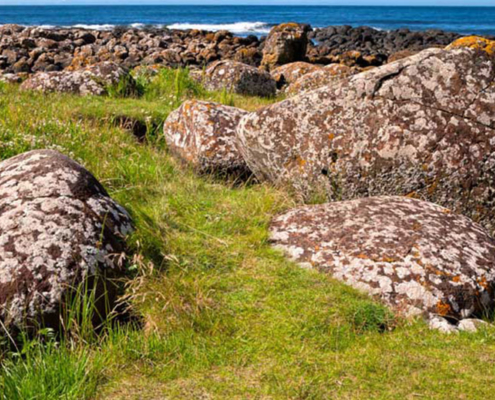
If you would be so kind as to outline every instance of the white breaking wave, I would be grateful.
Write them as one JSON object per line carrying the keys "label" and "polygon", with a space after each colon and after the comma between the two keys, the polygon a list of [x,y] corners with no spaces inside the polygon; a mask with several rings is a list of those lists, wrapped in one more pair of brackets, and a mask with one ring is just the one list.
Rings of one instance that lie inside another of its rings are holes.
{"label": "white breaking wave", "polygon": [[[195,29],[209,31],[227,30],[235,34],[267,34],[271,31],[271,26],[262,22],[239,22],[241,23],[223,24],[204,24],[182,23],[177,23],[169,25],[155,24],[157,25],[149,25],[142,23],[134,23],[121,26],[126,26],[137,29],[141,29],[147,26],[152,26],[156,28],[165,28],[181,30]],[[45,25],[39,25],[40,28],[48,29],[67,28],[65,29],[75,28],[102,31],[110,31],[116,28],[119,25],[107,24],[78,24],[67,26]],[[24,26],[28,27],[31,25],[26,25]]]}
{"label": "white breaking wave", "polygon": [[194,29],[210,31],[214,31],[225,30],[229,31],[233,33],[261,33],[261,34],[270,32],[270,26],[265,23],[261,22],[238,22],[240,23],[224,24],[204,24],[182,23],[178,23],[166,26],[167,28],[181,30]]}
{"label": "white breaking wave", "polygon": [[98,24],[90,25],[92,24],[86,25],[88,24],[78,24],[65,28],[78,28],[83,29],[94,30],[109,31],[114,29],[116,25],[106,24],[101,24],[103,25]]}

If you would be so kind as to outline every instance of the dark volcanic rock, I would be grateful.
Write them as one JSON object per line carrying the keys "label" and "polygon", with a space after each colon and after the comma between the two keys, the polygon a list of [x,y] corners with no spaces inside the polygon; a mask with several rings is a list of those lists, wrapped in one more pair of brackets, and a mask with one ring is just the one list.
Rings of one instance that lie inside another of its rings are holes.
{"label": "dark volcanic rock", "polygon": [[366,55],[375,54],[383,54],[387,56],[406,49],[413,51],[420,51],[432,47],[444,47],[460,37],[461,35],[454,33],[437,30],[417,31],[411,31],[408,29],[401,29],[389,31],[378,30],[368,27],[361,27],[353,28],[350,26],[331,26],[331,27],[315,29],[309,36],[323,46],[327,48],[329,54],[341,54],[347,51],[357,51]]}
{"label": "dark volcanic rock", "polygon": [[192,100],[184,102],[181,107],[170,114],[164,125],[164,134],[170,150],[184,160],[192,165],[199,172],[204,173],[227,174],[233,173],[247,176],[249,170],[237,146],[235,134],[236,125],[247,112],[236,108],[209,102]]}
{"label": "dark volcanic rock", "polygon": [[106,281],[107,299],[110,305],[115,299],[115,291],[109,279],[122,276],[123,272],[117,260],[125,248],[124,238],[132,231],[131,220],[127,212],[110,198],[105,190],[91,174],[81,166],[62,154],[49,150],[40,150],[26,153],[0,163],[0,318],[8,326],[21,326],[37,322],[56,327],[70,291],[85,280],[99,276],[96,297],[103,300],[103,285]]}
{"label": "dark volcanic rock", "polygon": [[248,65],[233,61],[226,60],[217,62],[208,67],[205,73],[204,82],[205,87],[209,90],[221,90],[225,89],[234,93],[257,96],[268,97],[276,95],[276,83],[269,73]]}
{"label": "dark volcanic rock", "polygon": [[328,272],[334,277],[379,298],[398,312],[408,315],[422,314],[429,317],[438,315],[455,321],[475,315],[480,317],[493,307],[495,283],[495,242],[483,228],[465,217],[453,214],[449,210],[434,204],[403,197],[377,197],[298,208],[276,217],[271,226],[271,240],[294,260],[305,266]]}
{"label": "dark volcanic rock", "polygon": [[408,195],[433,201],[470,217],[493,232],[495,228],[495,109],[495,59],[488,47],[477,49],[472,39],[468,47],[452,48],[448,50],[430,49],[408,58],[344,79],[333,84],[262,109],[243,118],[237,130],[242,152],[251,170],[260,178],[292,185],[303,198],[315,192],[325,192],[329,200],[357,198],[376,195]]}

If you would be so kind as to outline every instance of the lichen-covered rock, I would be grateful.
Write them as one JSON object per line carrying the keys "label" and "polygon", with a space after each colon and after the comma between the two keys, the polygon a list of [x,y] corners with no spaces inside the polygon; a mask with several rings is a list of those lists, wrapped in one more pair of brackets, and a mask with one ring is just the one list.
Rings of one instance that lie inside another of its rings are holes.
{"label": "lichen-covered rock", "polygon": [[475,36],[469,36],[458,39],[449,45],[447,49],[465,48],[469,48],[485,52],[492,56],[495,55],[495,41],[486,38]]}
{"label": "lichen-covered rock", "polygon": [[115,86],[122,82],[126,85],[126,91],[133,92],[134,80],[125,69],[113,62],[103,62],[73,71],[39,72],[31,76],[21,85],[21,89],[26,90],[34,90],[44,92],[53,92],[72,93],[82,95],[106,95],[108,86]]}
{"label": "lichen-covered rock", "polygon": [[204,80],[204,86],[209,90],[227,90],[238,94],[268,97],[276,95],[276,83],[269,73],[260,70],[252,66],[231,60],[222,61],[216,62],[209,66],[205,72]]}
{"label": "lichen-covered rock", "polygon": [[190,164],[200,173],[232,174],[247,175],[249,170],[237,146],[235,132],[236,126],[240,120],[247,112],[236,108],[210,102],[191,100],[182,104],[180,108],[171,113],[164,124],[164,133],[169,149],[180,158]]}
{"label": "lichen-covered rock", "polygon": [[342,64],[331,64],[323,68],[318,69],[302,76],[291,84],[286,89],[286,93],[290,95],[296,95],[305,93],[336,82],[341,79],[349,76],[358,72],[359,69],[350,67]]}
{"label": "lichen-covered rock", "polygon": [[[65,307],[71,290],[84,282],[98,276],[96,298],[99,302],[107,301],[111,305],[114,300],[115,291],[109,279],[122,276],[123,272],[118,260],[125,248],[124,238],[132,231],[131,218],[125,210],[111,199],[98,181],[84,168],[66,156],[52,150],[38,150],[22,154],[0,163],[0,319],[8,326],[22,327],[36,322],[57,328],[61,311]],[[100,312],[106,311],[102,306]],[[104,283],[106,295],[103,291]]]}
{"label": "lichen-covered rock", "polygon": [[278,67],[271,71],[271,75],[277,83],[277,87],[281,88],[284,86],[289,85],[308,73],[311,73],[323,69],[323,67],[318,65],[312,64],[305,62],[293,62],[295,63],[286,64]]}
{"label": "lichen-covered rock", "polygon": [[8,73],[6,74],[1,74],[0,77],[0,82],[5,83],[13,84],[22,82],[22,76],[19,74]]}
{"label": "lichen-covered rock", "polygon": [[375,197],[296,208],[276,218],[271,225],[271,239],[276,247],[281,249],[293,259],[304,266],[313,267],[328,273],[337,279],[379,298],[398,312],[407,315],[439,316],[454,320],[482,314],[493,307],[495,283],[495,243],[486,230],[466,217],[454,214],[450,210],[431,203],[405,197]]}
{"label": "lichen-covered rock", "polygon": [[432,201],[464,214],[479,222],[493,232],[495,228],[495,118],[495,61],[493,56],[484,49],[463,48],[429,49],[410,57],[353,76],[324,87],[264,108],[243,118],[237,130],[241,150],[250,168],[259,178],[291,185],[304,197],[324,192],[330,200],[343,200],[378,195],[408,195]]}
{"label": "lichen-covered rock", "polygon": [[292,23],[285,23],[272,28],[265,42],[263,50],[263,57],[260,65],[267,70],[271,70],[277,66],[300,61],[306,61],[306,53],[309,41],[308,34],[311,28],[307,25]]}

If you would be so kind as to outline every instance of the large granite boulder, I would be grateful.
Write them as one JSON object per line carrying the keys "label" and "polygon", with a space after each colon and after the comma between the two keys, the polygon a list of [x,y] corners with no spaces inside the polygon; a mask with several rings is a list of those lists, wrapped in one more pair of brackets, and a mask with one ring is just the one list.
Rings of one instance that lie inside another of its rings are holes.
{"label": "large granite boulder", "polygon": [[176,110],[169,115],[164,125],[164,134],[170,151],[191,165],[200,173],[233,174],[246,175],[249,170],[237,147],[235,129],[240,120],[247,112],[236,108],[210,102],[191,100],[185,102]]}
{"label": "large granite boulder", "polygon": [[277,86],[279,89],[296,81],[303,76],[310,73],[323,69],[323,67],[318,65],[312,64],[305,62],[300,61],[280,66],[271,71],[271,75],[277,83]]}
{"label": "large granite boulder", "polygon": [[306,60],[306,53],[309,41],[307,33],[311,30],[310,26],[296,23],[284,23],[273,28],[265,41],[263,51],[263,57],[261,63],[262,69],[271,70],[280,65]]}
{"label": "large granite boulder", "polygon": [[312,72],[303,75],[289,85],[285,90],[287,94],[292,96],[305,93],[336,82],[337,81],[357,73],[360,69],[351,67],[341,64],[331,64],[323,68],[320,68]]}
{"label": "large granite boulder", "polygon": [[379,298],[396,311],[405,315],[423,315],[431,318],[437,316],[456,321],[474,316],[481,316],[493,308],[495,283],[495,243],[486,230],[466,217],[454,214],[450,210],[431,203],[409,198],[392,196],[369,198],[296,208],[276,218],[271,224],[271,239],[275,245],[304,267],[315,268],[328,273],[337,279]]}
{"label": "large granite boulder", "polygon": [[125,85],[126,94],[131,94],[134,90],[134,80],[126,70],[117,64],[112,62],[103,62],[73,71],[38,72],[30,77],[21,85],[21,89],[26,90],[32,90],[44,92],[55,92],[70,93],[82,95],[103,95],[107,93],[107,89],[112,86],[116,86],[121,83]]}
{"label": "large granite boulder", "polygon": [[264,108],[243,118],[237,130],[241,151],[252,171],[259,177],[276,183],[293,185],[302,197],[325,193],[329,200],[342,200],[379,195],[408,195],[429,200],[464,214],[479,222],[493,232],[495,228],[495,110],[495,60],[493,54],[484,48],[461,47],[448,49],[428,49],[408,58],[367,71],[324,87]]}
{"label": "large granite boulder", "polygon": [[206,70],[203,83],[206,89],[214,91],[223,90],[227,90],[231,92],[239,94],[266,97],[270,97],[276,95],[276,83],[269,73],[260,70],[252,66],[238,62],[229,60],[212,63]]}
{"label": "large granite boulder", "polygon": [[88,289],[96,288],[97,306],[102,317],[106,310],[105,303],[111,306],[116,296],[115,284],[110,280],[123,276],[123,267],[118,261],[125,249],[124,239],[132,230],[131,218],[125,210],[110,198],[105,190],[92,174],[69,158],[53,150],[38,150],[22,154],[0,163],[0,318],[5,325],[15,327],[29,326],[37,322],[45,326],[58,327],[59,319],[68,303],[71,292],[88,281]]}

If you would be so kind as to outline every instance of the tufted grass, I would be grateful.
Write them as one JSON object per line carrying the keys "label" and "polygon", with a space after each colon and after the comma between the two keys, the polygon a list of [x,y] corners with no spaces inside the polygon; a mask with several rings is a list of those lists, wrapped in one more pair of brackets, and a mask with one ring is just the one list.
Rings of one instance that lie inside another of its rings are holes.
{"label": "tufted grass", "polygon": [[[6,399],[306,399],[413,399],[417,398],[456,399],[492,398],[495,388],[495,328],[488,327],[475,334],[444,335],[429,330],[423,322],[398,320],[378,303],[323,274],[298,268],[269,247],[267,229],[272,216],[297,204],[295,196],[263,184],[223,182],[207,176],[199,177],[168,155],[159,130],[164,119],[183,99],[194,97],[215,100],[252,110],[273,101],[202,91],[183,72],[165,71],[153,82],[145,82],[142,98],[81,98],[68,95],[21,93],[16,86],[0,86],[0,160],[34,148],[54,148],[72,157],[90,169],[116,199],[133,214],[138,232],[129,240],[134,256],[129,262],[129,276],[124,283],[127,302],[136,320],[110,323],[96,337],[76,336],[25,339],[21,348],[3,351],[0,372],[0,396]],[[144,121],[154,128],[149,140],[142,144],[115,122],[115,118],[122,115]],[[3,349],[8,349],[8,338],[3,337]]]}

